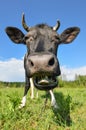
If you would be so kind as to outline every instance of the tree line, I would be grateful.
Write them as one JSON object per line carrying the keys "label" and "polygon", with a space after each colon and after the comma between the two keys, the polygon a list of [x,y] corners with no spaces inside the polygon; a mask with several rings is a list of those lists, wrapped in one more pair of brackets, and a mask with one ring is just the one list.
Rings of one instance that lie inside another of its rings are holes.
{"label": "tree line", "polygon": [[[77,87],[86,87],[86,76],[80,76],[82,75],[77,76],[76,74],[76,79],[73,81],[65,81],[60,78],[58,78],[58,87],[74,87],[72,88]],[[0,81],[0,87],[17,87],[15,88],[20,87],[24,87],[25,86],[25,82],[6,82]]]}

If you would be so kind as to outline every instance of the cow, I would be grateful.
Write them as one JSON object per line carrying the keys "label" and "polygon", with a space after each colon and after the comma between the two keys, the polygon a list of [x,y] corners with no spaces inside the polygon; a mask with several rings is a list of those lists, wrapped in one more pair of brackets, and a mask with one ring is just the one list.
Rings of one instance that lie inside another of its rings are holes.
{"label": "cow", "polygon": [[24,13],[23,12],[22,19],[22,24],[23,28],[27,31],[27,34],[25,34],[19,29],[15,27],[7,27],[5,30],[8,36],[13,42],[17,44],[21,44],[26,45],[27,49],[27,51],[24,58],[25,79],[25,86],[24,95],[22,99],[20,107],[24,107],[26,103],[26,96],[29,89],[33,84],[37,89],[42,90],[48,91],[50,93],[51,97],[51,102],[52,106],[57,107],[57,103],[56,102],[55,97],[52,90],[58,86],[58,82],[57,78],[61,73],[60,69],[60,65],[57,56],[57,52],[59,45],[64,44],[68,44],[72,42],[80,32],[80,28],[75,26],[76,27],[70,27],[66,29],[60,34],[57,33],[57,29],[58,30],[60,26],[60,22],[59,19],[54,27],[52,27],[46,24],[38,24],[32,27],[30,27],[26,24],[25,17]]}

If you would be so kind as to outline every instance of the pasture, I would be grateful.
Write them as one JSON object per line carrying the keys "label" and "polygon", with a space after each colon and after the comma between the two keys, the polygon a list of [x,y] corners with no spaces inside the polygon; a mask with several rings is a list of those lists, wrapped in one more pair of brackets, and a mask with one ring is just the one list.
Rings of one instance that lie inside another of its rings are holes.
{"label": "pasture", "polygon": [[[78,87],[74,87],[75,84],[73,82],[71,88],[69,84],[65,85],[67,84],[64,85],[68,87],[63,87],[55,88],[54,91],[56,98],[57,101],[59,106],[58,110],[51,107],[50,100],[50,95],[45,95],[47,94],[43,91],[39,91],[39,95],[38,100],[36,97],[33,101],[30,97],[30,91],[28,92],[27,99],[26,107],[25,107],[22,109],[18,109],[18,107],[23,95],[23,87],[15,87],[15,84],[14,86],[6,87],[6,83],[5,86],[2,83],[0,86],[0,130],[86,130],[86,86]],[[46,96],[48,97],[48,101],[46,105],[44,104]],[[63,85],[61,82],[60,85]],[[36,94],[36,89],[35,92]]]}

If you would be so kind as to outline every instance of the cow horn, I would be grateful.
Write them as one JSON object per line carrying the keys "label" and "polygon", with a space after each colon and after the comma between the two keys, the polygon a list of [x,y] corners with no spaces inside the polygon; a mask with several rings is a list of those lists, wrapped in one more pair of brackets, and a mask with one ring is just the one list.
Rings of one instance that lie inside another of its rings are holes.
{"label": "cow horn", "polygon": [[22,25],[24,29],[28,32],[29,31],[29,27],[27,26],[25,20],[25,16],[23,12],[22,17]]}
{"label": "cow horn", "polygon": [[58,19],[57,23],[53,28],[54,31],[57,31],[59,29],[60,25],[60,21]]}

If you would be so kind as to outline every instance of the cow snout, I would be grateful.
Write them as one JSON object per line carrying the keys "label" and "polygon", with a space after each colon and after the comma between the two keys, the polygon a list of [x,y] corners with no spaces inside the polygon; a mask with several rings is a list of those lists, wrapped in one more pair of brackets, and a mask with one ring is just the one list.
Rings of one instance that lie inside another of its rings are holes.
{"label": "cow snout", "polygon": [[39,54],[32,54],[27,57],[26,64],[26,71],[28,76],[30,77],[36,75],[41,75],[43,73],[48,74],[52,74],[53,76],[53,74],[57,76],[61,74],[60,73],[59,63],[55,55],[50,53],[43,53],[45,54],[41,53]]}

